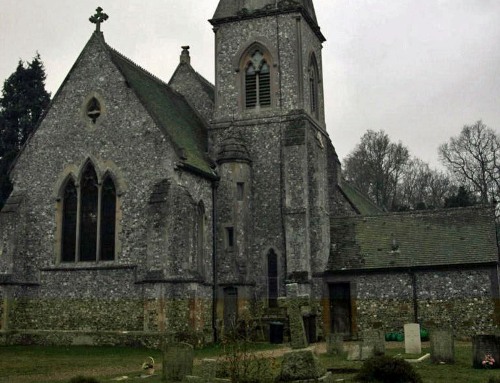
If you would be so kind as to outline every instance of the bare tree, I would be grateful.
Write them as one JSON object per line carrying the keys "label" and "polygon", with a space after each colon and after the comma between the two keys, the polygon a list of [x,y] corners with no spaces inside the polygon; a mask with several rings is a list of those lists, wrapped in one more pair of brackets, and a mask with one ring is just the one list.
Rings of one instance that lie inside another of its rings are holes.
{"label": "bare tree", "polygon": [[398,189],[399,194],[398,201],[400,205],[399,209],[408,209],[415,210],[433,208],[440,208],[444,206],[445,199],[453,193],[456,189],[449,178],[441,172],[431,169],[427,163],[417,158],[413,158],[407,162],[402,175],[400,185]]}
{"label": "bare tree", "polygon": [[391,142],[388,135],[382,130],[377,132],[369,130],[362,136],[361,141],[351,153],[345,158],[345,170],[344,175],[349,180],[359,189],[370,197],[374,202],[380,206],[391,209],[396,204],[397,194],[397,187],[405,165],[409,158],[409,152],[407,148],[400,143],[395,143]]}
{"label": "bare tree", "polygon": [[442,144],[439,148],[439,153],[441,161],[453,175],[460,184],[464,185],[475,192],[479,197],[481,203],[487,203],[498,199],[498,195],[500,190],[500,176],[499,172],[500,158],[500,143],[495,132],[481,121],[477,121],[474,125],[464,126],[460,134],[456,137],[450,138],[449,142]]}

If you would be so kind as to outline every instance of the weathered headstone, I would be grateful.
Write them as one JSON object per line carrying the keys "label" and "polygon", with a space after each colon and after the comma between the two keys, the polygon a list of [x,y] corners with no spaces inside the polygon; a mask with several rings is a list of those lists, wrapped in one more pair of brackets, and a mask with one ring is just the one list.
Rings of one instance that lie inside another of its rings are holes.
{"label": "weathered headstone", "polygon": [[348,351],[347,360],[352,361],[358,361],[362,360],[363,361],[372,358],[374,355],[374,347],[371,345],[365,345],[361,343],[357,343],[352,345],[348,348]]}
{"label": "weathered headstone", "polygon": [[420,329],[420,325],[415,323],[404,324],[405,346],[405,354],[421,354],[421,346]]}
{"label": "weathered headstone", "polygon": [[[473,368],[500,368],[500,337],[493,335],[477,335],[472,338],[473,346]],[[482,365],[488,355],[492,357],[495,362],[490,366]]]}
{"label": "weathered headstone", "polygon": [[452,330],[436,330],[431,331],[430,335],[431,349],[431,358],[434,363],[446,363],[451,364],[455,362],[454,343],[454,339]]}
{"label": "weathered headstone", "polygon": [[361,360],[361,344],[357,343],[349,346],[348,349],[347,360],[350,361],[357,361]]}
{"label": "weathered headstone", "polygon": [[373,346],[374,355],[385,355],[385,335],[383,331],[379,330],[370,329],[363,332],[363,345],[368,346]]}
{"label": "weathered headstone", "polygon": [[185,376],[192,374],[194,353],[193,348],[190,344],[184,343],[167,343],[163,349],[163,363],[162,380],[169,382],[179,382],[183,380]]}
{"label": "weathered headstone", "polygon": [[200,374],[202,378],[203,378],[205,382],[211,382],[215,380],[216,376],[217,364],[217,360],[215,359],[203,359],[201,363],[201,370],[200,368],[201,373]]}
{"label": "weathered headstone", "polygon": [[344,351],[343,345],[344,343],[344,334],[332,333],[327,336],[326,341],[327,354],[332,355],[341,355]]}
{"label": "weathered headstone", "polygon": [[287,297],[284,305],[282,300],[280,300],[280,304],[286,307],[289,319],[290,335],[290,341],[292,349],[300,349],[308,346],[305,330],[301,307],[309,305],[309,296],[305,295],[303,296],[299,296],[298,291],[298,283],[286,284],[286,293]]}
{"label": "weathered headstone", "polygon": [[317,358],[311,350],[298,350],[289,352],[284,355],[279,378],[279,382],[288,382],[308,380],[316,381],[316,380],[324,375],[326,371],[321,367]]}

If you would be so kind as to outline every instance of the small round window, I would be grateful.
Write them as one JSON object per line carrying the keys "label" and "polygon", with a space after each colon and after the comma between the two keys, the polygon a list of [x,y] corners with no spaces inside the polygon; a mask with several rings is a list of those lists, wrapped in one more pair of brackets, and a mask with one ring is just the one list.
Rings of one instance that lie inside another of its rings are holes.
{"label": "small round window", "polygon": [[92,122],[94,125],[97,121],[97,120],[101,115],[101,106],[99,101],[94,97],[88,102],[87,107],[86,113],[89,118]]}

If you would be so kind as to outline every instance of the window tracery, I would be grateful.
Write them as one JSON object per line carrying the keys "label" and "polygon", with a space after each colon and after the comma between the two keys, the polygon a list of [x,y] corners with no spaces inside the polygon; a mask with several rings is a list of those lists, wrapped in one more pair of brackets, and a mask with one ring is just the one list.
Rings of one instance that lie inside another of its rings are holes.
{"label": "window tracery", "polygon": [[116,188],[112,178],[108,173],[104,178],[103,184],[99,184],[98,177],[93,165],[89,162],[84,168],[78,185],[71,177],[66,183],[63,192],[61,243],[61,262],[80,262],[110,261],[115,259],[116,197]]}

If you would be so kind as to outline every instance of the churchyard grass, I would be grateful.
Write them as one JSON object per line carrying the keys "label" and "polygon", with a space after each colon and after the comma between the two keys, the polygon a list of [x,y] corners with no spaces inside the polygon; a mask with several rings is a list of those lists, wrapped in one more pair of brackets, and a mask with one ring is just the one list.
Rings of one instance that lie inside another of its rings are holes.
{"label": "churchyard grass", "polygon": [[[53,347],[31,346],[0,347],[0,383],[58,383],[67,382],[73,377],[78,375],[93,376],[104,382],[109,382],[113,378],[126,375],[132,378],[141,374],[140,366],[147,357],[152,356],[157,362],[161,362],[161,356],[160,351],[136,348],[102,347]],[[452,365],[434,365],[429,361],[415,364],[415,368],[422,377],[425,383],[447,383],[451,382],[468,383],[487,383],[490,377],[500,377],[500,370],[476,370],[471,368],[472,354],[471,344],[467,342],[456,343],[456,363]],[[347,361],[344,357],[321,354],[320,361],[327,368],[335,368],[334,373],[336,379],[344,378],[346,382],[354,382],[355,371],[361,367],[362,362]],[[216,358],[222,354],[222,346],[215,345],[195,351],[195,357],[198,361],[203,358]],[[258,344],[250,346],[251,350],[257,351],[279,349],[280,345]],[[387,355],[395,356],[404,354],[404,344],[399,347],[387,349]],[[144,380],[151,383],[157,383],[161,381],[160,375]],[[422,353],[430,352],[429,348],[424,346]],[[194,373],[196,374],[199,367],[195,362]]]}

